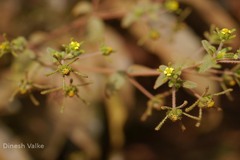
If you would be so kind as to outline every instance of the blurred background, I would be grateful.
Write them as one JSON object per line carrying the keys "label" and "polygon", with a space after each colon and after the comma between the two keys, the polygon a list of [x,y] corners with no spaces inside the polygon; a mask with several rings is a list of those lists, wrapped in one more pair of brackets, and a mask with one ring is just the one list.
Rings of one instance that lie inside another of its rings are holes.
{"label": "blurred background", "polygon": [[[204,111],[201,127],[196,128],[193,121],[186,118],[182,120],[188,130],[182,132],[179,124],[167,121],[160,131],[153,130],[166,114],[156,110],[144,123],[140,119],[147,106],[148,98],[136,89],[126,80],[123,87],[116,93],[107,98],[105,94],[106,90],[106,84],[109,80],[110,75],[94,73],[94,67],[104,67],[119,70],[125,70],[133,64],[141,65],[151,68],[158,68],[160,64],[176,63],[184,63],[197,60],[205,54],[199,51],[205,30],[207,32],[212,24],[220,28],[225,27],[237,29],[237,38],[230,44],[234,51],[240,47],[239,37],[240,7],[240,0],[179,0],[180,7],[187,16],[154,8],[165,1],[162,0],[84,0],[0,0],[0,34],[6,33],[9,40],[23,35],[27,40],[29,47],[32,51],[31,56],[36,56],[47,64],[51,63],[51,58],[47,52],[48,47],[61,50],[62,44],[68,44],[71,38],[80,41],[84,41],[84,47],[86,54],[96,52],[101,44],[109,44],[117,52],[106,58],[97,56],[84,59],[74,66],[87,75],[93,84],[79,88],[80,94],[90,105],[86,105],[76,99],[66,99],[64,103],[65,107],[64,113],[60,113],[60,107],[63,102],[63,95],[58,92],[47,95],[41,95],[37,89],[33,93],[40,103],[40,106],[34,106],[28,96],[16,96],[12,103],[7,100],[27,71],[29,79],[35,83],[53,86],[61,83],[61,78],[57,75],[45,77],[51,70],[23,57],[15,59],[12,55],[4,55],[0,60],[0,160],[122,160],[207,160],[240,160],[240,110],[239,87],[235,86],[233,93],[234,101],[229,101],[225,95],[218,99],[217,105],[221,107],[222,111],[212,109]],[[212,92],[218,92],[220,88],[217,83],[206,78],[192,75],[183,75],[187,78],[198,83],[199,92],[203,91],[206,86],[211,86]],[[152,88],[157,77],[137,77],[137,81],[153,94],[157,94],[168,90],[165,85],[156,90]],[[2,148],[4,143],[13,144],[21,144],[36,143],[45,145],[43,149],[31,149],[27,148],[15,149]],[[185,99],[192,103],[196,99],[185,91],[181,89],[177,94],[177,103],[181,104]],[[146,16],[141,18],[132,16],[132,12],[143,11],[145,7],[147,11]],[[153,29],[158,31],[160,38],[148,36]],[[167,97],[165,104],[171,106],[171,97]],[[0,35],[0,42],[4,41],[4,37]],[[234,65],[223,65],[228,69]]]}

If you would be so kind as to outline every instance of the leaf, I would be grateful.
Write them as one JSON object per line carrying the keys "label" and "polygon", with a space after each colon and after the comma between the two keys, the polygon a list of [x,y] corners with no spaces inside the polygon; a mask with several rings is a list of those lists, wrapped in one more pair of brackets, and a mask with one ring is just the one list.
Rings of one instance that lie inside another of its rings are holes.
{"label": "leaf", "polygon": [[202,44],[204,48],[207,52],[209,54],[212,56],[213,56],[216,51],[216,48],[210,44],[207,40],[202,40]]}
{"label": "leaf", "polygon": [[199,67],[199,73],[202,73],[213,67],[217,67],[217,64],[215,60],[209,55],[208,55],[204,57],[203,62]]}
{"label": "leaf", "polygon": [[160,75],[157,79],[154,85],[154,89],[156,89],[168,81],[168,80],[167,76],[166,78],[164,74],[160,74]]}
{"label": "leaf", "polygon": [[168,66],[162,65],[160,66],[159,67],[159,71],[163,72],[167,67]]}
{"label": "leaf", "polygon": [[225,58],[229,59],[233,59],[235,54],[233,53],[226,53],[224,57]]}
{"label": "leaf", "polygon": [[189,81],[188,80],[183,83],[183,87],[186,88],[190,89],[198,87],[197,86],[197,84],[195,82]]}

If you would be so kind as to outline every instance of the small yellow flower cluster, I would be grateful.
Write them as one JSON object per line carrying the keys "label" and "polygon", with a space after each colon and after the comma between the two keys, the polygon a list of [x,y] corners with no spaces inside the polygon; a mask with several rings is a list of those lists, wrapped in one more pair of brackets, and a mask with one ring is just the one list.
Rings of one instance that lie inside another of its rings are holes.
{"label": "small yellow flower cluster", "polygon": [[163,73],[168,77],[172,76],[172,74],[174,70],[174,68],[170,67],[166,67],[166,68]]}
{"label": "small yellow flower cluster", "polygon": [[102,46],[100,49],[102,53],[102,55],[107,56],[108,56],[112,53],[114,52],[113,48],[109,46]]}
{"label": "small yellow flower cluster", "polygon": [[160,33],[156,30],[151,30],[149,35],[152,40],[156,40],[160,38]]}
{"label": "small yellow flower cluster", "polygon": [[4,42],[0,44],[0,51],[4,51],[4,52],[9,50],[10,47],[9,42]]}
{"label": "small yellow flower cluster", "polygon": [[167,0],[164,5],[166,6],[164,7],[168,10],[173,11],[177,11],[179,8],[179,3],[175,0]]}
{"label": "small yellow flower cluster", "polygon": [[111,47],[106,47],[105,49],[105,53],[109,54],[114,51],[113,50]]}
{"label": "small yellow flower cluster", "polygon": [[211,100],[207,103],[207,107],[210,108],[214,106],[215,102],[212,100]]}
{"label": "small yellow flower cluster", "polygon": [[226,51],[222,51],[224,50],[220,51],[217,53],[217,58],[219,59],[223,59],[225,57],[226,53]]}
{"label": "small yellow flower cluster", "polygon": [[72,90],[71,89],[68,93],[69,98],[70,97],[73,97],[75,94],[76,93]]}
{"label": "small yellow flower cluster", "polygon": [[71,71],[67,68],[63,68],[65,69],[62,69],[62,74],[64,75],[68,75],[70,72]]}
{"label": "small yellow flower cluster", "polygon": [[74,50],[78,50],[80,48],[81,44],[79,42],[75,41],[71,41],[69,45],[70,49]]}
{"label": "small yellow flower cluster", "polygon": [[235,29],[230,29],[224,28],[218,31],[218,35],[221,41],[231,40],[231,39],[235,38],[236,35],[232,34],[235,32]]}
{"label": "small yellow flower cluster", "polygon": [[232,31],[226,28],[222,28],[224,29],[221,29],[221,32],[220,30],[221,34],[225,35],[233,33],[232,32]]}

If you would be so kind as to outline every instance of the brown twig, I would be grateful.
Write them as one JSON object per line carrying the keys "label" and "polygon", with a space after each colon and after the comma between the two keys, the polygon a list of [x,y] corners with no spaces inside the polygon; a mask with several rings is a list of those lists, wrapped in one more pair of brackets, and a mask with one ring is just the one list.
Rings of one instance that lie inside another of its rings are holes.
{"label": "brown twig", "polygon": [[148,71],[140,72],[136,73],[138,72],[131,73],[131,72],[126,73],[129,75],[134,77],[141,76],[158,76],[161,74],[157,71],[156,70],[156,69],[149,70],[151,69],[149,69]]}
{"label": "brown twig", "polygon": [[176,88],[174,86],[172,89],[172,108],[176,108]]}
{"label": "brown twig", "polygon": [[111,74],[117,71],[117,70],[110,68],[93,67],[81,66],[76,67],[80,70],[89,71],[97,73],[107,74]]}
{"label": "brown twig", "polygon": [[153,95],[149,92],[139,83],[134,79],[129,77],[130,78],[128,78],[130,83],[134,86],[146,96],[150,99],[154,98],[154,95]]}
{"label": "brown twig", "polygon": [[240,62],[240,60],[239,60],[225,59],[223,60],[219,60],[216,62],[221,63],[226,63],[239,64]]}

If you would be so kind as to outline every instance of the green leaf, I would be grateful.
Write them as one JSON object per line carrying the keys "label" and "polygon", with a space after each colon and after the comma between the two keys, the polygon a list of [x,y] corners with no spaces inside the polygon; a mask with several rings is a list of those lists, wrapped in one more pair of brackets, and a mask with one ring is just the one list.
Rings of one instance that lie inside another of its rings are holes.
{"label": "green leaf", "polygon": [[197,84],[195,82],[189,81],[188,80],[183,83],[183,87],[186,88],[190,89],[198,87],[197,86]]}
{"label": "green leaf", "polygon": [[229,59],[233,59],[235,54],[233,53],[226,53],[224,57],[225,58]]}
{"label": "green leaf", "polygon": [[208,55],[204,57],[203,62],[199,67],[199,73],[202,73],[213,67],[217,67],[217,64],[214,58],[213,58],[209,55]]}
{"label": "green leaf", "polygon": [[209,54],[212,56],[213,56],[216,51],[216,48],[210,44],[207,40],[202,40],[202,44],[204,48],[207,52]]}
{"label": "green leaf", "polygon": [[168,67],[164,65],[160,65],[159,67],[159,71],[162,72]]}
{"label": "green leaf", "polygon": [[164,74],[160,74],[160,75],[157,79],[154,86],[154,89],[156,89],[168,81],[168,80],[167,76],[166,78]]}

